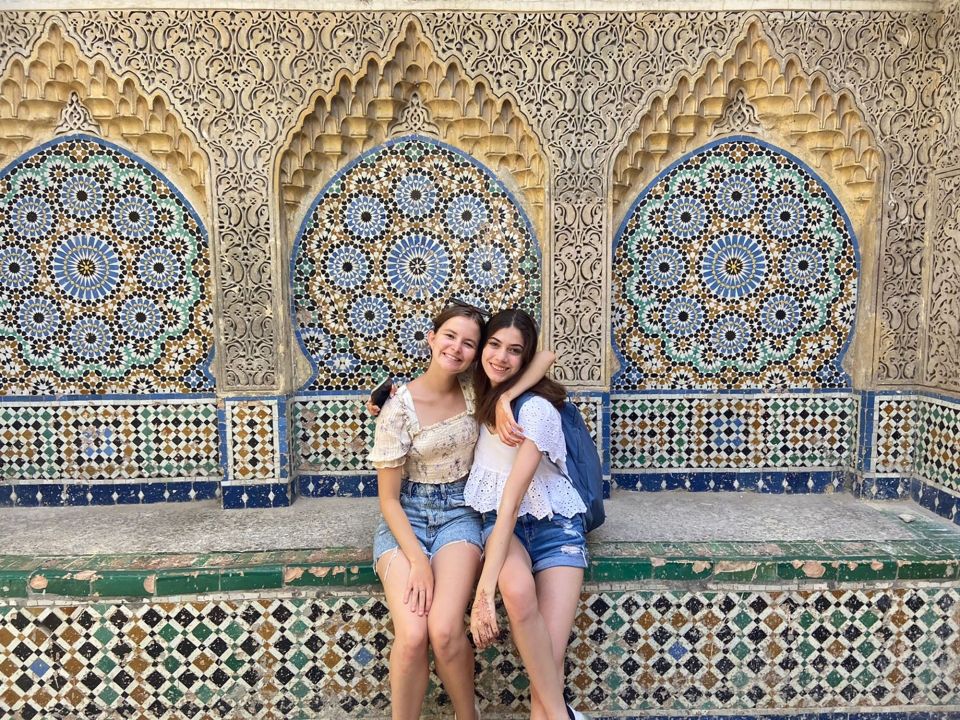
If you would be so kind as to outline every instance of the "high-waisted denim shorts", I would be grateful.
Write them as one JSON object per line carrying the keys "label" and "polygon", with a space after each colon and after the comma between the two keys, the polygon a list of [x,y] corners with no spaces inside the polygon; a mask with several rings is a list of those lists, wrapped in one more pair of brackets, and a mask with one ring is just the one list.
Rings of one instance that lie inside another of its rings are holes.
{"label": "high-waisted denim shorts", "polygon": [[[433,484],[402,481],[399,499],[421,548],[428,558],[432,558],[445,545],[456,542],[467,542],[476,546],[482,553],[481,522],[479,513],[465,503],[463,495],[466,479],[450,483]],[[383,554],[399,547],[398,542],[381,516],[374,539],[374,566]]]}
{"label": "high-waisted denim shorts", "polygon": [[[551,517],[539,519],[525,513],[517,518],[514,533],[528,553],[532,562],[532,570],[534,574],[551,567],[568,567],[587,568],[588,558],[584,520],[582,514],[569,518],[556,514]],[[482,536],[485,544],[494,528],[497,515],[495,511],[483,513],[483,531]]]}

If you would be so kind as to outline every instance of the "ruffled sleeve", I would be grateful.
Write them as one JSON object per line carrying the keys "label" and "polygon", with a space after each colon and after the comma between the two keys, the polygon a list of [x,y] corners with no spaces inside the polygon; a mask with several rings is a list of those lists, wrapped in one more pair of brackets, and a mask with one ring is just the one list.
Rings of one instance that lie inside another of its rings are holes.
{"label": "ruffled sleeve", "polygon": [[475,413],[476,403],[476,399],[472,376],[472,373],[464,373],[458,376],[465,403],[467,412],[471,415]]}
{"label": "ruffled sleeve", "polygon": [[525,437],[535,443],[540,450],[556,465],[565,470],[566,449],[560,414],[552,404],[544,398],[537,396],[525,402],[521,408],[517,422],[523,427]]}
{"label": "ruffled sleeve", "polygon": [[368,459],[375,469],[392,468],[403,466],[412,444],[409,419],[403,400],[399,397],[394,397],[386,402],[377,418],[374,444],[368,456]]}

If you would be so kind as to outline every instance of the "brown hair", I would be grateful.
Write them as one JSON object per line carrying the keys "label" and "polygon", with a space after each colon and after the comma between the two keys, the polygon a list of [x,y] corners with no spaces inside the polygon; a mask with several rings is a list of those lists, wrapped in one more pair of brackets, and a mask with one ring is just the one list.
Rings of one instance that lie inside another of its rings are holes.
{"label": "brown hair", "polygon": [[[536,352],[538,331],[535,321],[525,311],[518,309],[500,311],[487,322],[485,337],[489,338],[501,329],[513,327],[520,332],[523,342],[520,368],[516,374],[500,385],[492,386],[482,367],[482,363],[478,362],[474,372],[474,383],[476,395],[476,416],[479,423],[494,426],[496,406],[501,395],[516,384],[523,372],[529,365]],[[566,391],[563,385],[545,376],[539,380],[529,391],[546,399],[559,410],[566,399]]]}

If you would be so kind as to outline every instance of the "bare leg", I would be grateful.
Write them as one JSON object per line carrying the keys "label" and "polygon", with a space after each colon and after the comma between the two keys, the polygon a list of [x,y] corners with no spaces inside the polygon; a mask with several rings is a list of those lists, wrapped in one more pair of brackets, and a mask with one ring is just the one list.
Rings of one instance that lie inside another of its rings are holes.
{"label": "bare leg", "polygon": [[538,607],[537,589],[533,578],[529,556],[516,537],[512,537],[509,550],[498,580],[498,584],[510,621],[512,635],[530,679],[532,694],[536,696],[538,706],[544,711],[544,720],[566,720],[567,716],[563,698],[563,685],[553,657],[553,648],[547,625]]}
{"label": "bare leg", "polygon": [[[566,567],[556,567],[541,571],[535,577],[538,605],[547,627],[551,639],[554,661],[562,683],[564,676],[564,660],[570,633],[579,603],[584,571],[580,568]],[[531,718],[537,719],[547,717],[538,697],[534,697]]]}
{"label": "bare leg", "polygon": [[387,603],[393,620],[395,637],[390,654],[390,676],[392,720],[415,720],[419,718],[429,678],[427,616],[419,616],[402,602],[410,569],[410,564],[403,552],[398,549],[385,552],[377,562],[377,572],[383,584]]}
{"label": "bare leg", "polygon": [[474,684],[475,661],[473,648],[467,639],[464,619],[466,608],[475,586],[481,563],[480,549],[474,545],[464,542],[446,544],[432,559],[435,587],[433,602],[427,620],[430,644],[433,650],[437,671],[451,700],[457,720],[477,720],[474,716],[475,701]]}

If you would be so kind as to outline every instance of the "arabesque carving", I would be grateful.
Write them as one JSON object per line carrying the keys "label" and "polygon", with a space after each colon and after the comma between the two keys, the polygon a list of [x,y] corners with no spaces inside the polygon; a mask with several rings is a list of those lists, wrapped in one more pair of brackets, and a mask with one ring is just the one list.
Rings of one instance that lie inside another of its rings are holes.
{"label": "arabesque carving", "polygon": [[183,191],[190,189],[190,200],[195,207],[206,208],[208,204],[206,190],[207,164],[193,137],[184,129],[179,119],[160,94],[148,95],[133,78],[117,78],[101,59],[85,59],[56,23],[52,23],[43,38],[36,43],[29,57],[15,57],[9,64],[0,84],[0,167],[30,148],[52,137],[61,123],[62,112],[74,94],[99,127],[101,136],[125,146],[152,163],[173,181]]}
{"label": "arabesque carving", "polygon": [[825,173],[835,190],[845,188],[844,206],[851,210],[851,203],[865,205],[874,200],[881,175],[881,155],[866,124],[852,97],[844,91],[835,93],[821,75],[808,76],[795,57],[781,62],[774,54],[757,21],[749,25],[745,36],[725,59],[712,57],[699,72],[681,75],[672,91],[653,98],[614,161],[612,191],[615,218],[620,218],[632,199],[670,162],[707,142],[736,92],[742,90],[746,101],[755,109],[765,137],[807,160],[814,169]]}
{"label": "arabesque carving", "polygon": [[340,71],[331,90],[317,94],[289,141],[280,159],[280,188],[284,207],[295,217],[301,216],[305,205],[345,163],[389,139],[392,130],[416,96],[429,115],[419,132],[429,131],[430,124],[435,125],[439,139],[471,155],[516,188],[541,242],[544,238],[547,165],[537,139],[511,96],[495,94],[485,80],[469,77],[457,60],[441,61],[429,40],[425,37],[418,22],[409,21],[400,41],[383,56],[372,52],[357,73]]}

